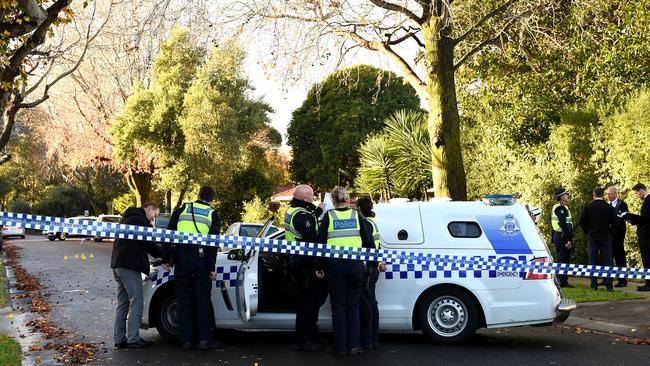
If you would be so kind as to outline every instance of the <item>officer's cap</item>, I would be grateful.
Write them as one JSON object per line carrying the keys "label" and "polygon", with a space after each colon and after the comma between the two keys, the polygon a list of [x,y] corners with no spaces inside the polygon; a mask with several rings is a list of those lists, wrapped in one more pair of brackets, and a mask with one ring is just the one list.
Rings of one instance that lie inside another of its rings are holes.
{"label": "officer's cap", "polygon": [[559,188],[555,190],[555,196],[558,200],[562,195],[566,194],[570,194],[570,192],[564,188]]}

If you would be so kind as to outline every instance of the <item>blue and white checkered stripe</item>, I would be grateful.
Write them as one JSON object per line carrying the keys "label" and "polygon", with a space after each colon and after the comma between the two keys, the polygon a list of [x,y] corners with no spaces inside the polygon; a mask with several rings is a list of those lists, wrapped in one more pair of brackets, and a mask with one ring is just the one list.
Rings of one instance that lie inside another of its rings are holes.
{"label": "blue and white checkered stripe", "polygon": [[227,248],[248,250],[252,249],[269,252],[359,260],[381,261],[392,264],[425,264],[436,267],[436,271],[491,271],[501,271],[524,272],[547,274],[565,274],[573,276],[594,276],[620,278],[650,279],[650,269],[646,269],[536,262],[495,258],[437,255],[385,249],[375,249],[332,246],[316,243],[290,242],[285,240],[185,233],[148,227],[143,227],[113,223],[87,222],[80,220],[34,215],[0,212],[0,224],[21,226],[25,228],[112,238],[123,238],[180,244],[211,246],[222,246]]}

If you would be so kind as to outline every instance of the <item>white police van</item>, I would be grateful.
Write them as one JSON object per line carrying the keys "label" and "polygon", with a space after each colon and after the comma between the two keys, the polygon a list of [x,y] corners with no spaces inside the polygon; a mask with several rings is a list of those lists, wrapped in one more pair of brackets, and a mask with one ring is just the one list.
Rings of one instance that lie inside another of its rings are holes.
{"label": "white police van", "polygon": [[[380,330],[393,331],[421,330],[430,340],[441,343],[459,343],[469,340],[479,327],[495,328],[528,325],[547,325],[563,322],[575,307],[573,300],[563,299],[553,275],[531,274],[500,270],[443,270],[432,264],[389,264],[386,272],[381,274],[376,288],[380,315]],[[533,261],[551,261],[551,255],[527,209],[522,205],[492,200],[492,203],[446,201],[380,204],[375,206],[376,220],[381,236],[381,247],[419,253]],[[295,280],[290,276],[288,255],[254,251],[243,253],[240,249],[219,254],[217,261],[217,278],[211,295],[215,328],[248,329],[290,329],[294,328],[296,291]],[[155,327],[165,339],[174,340],[179,336],[172,274],[154,266],[151,274],[144,282],[143,327]],[[328,300],[320,310],[319,328],[323,330],[331,329],[331,308]],[[284,238],[284,230],[268,237],[278,239]],[[268,231],[269,221],[260,235]]]}

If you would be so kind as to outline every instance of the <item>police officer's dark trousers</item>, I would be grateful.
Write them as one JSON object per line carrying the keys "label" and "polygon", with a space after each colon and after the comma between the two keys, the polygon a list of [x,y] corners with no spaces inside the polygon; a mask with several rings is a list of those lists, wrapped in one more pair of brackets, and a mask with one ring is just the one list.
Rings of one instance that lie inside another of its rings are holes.
{"label": "police officer's dark trousers", "polygon": [[329,292],[332,309],[332,319],[334,331],[334,343],[336,352],[347,352],[352,349],[360,347],[360,322],[359,313],[361,292],[363,271],[363,262],[354,260],[336,259],[328,259],[326,266]]}
{"label": "police officer's dark trousers", "polygon": [[378,304],[376,298],[376,285],[379,275],[376,262],[371,262],[366,265],[365,275],[362,291],[360,311],[360,326],[361,344],[363,348],[377,347],[379,341],[379,317]]}
{"label": "police officer's dark trousers", "polygon": [[196,325],[199,341],[212,341],[213,337],[211,331],[211,326],[212,322],[210,309],[211,303],[210,297],[211,293],[211,281],[209,273],[215,269],[209,268],[208,259],[204,257],[199,259],[197,250],[179,250],[175,252],[175,266],[174,270],[175,282],[175,288],[177,303],[177,313],[180,329],[180,337],[181,343],[193,342],[194,326]]}
{"label": "police officer's dark trousers", "polygon": [[[570,250],[566,246],[567,241],[564,237],[562,232],[554,231],[553,236],[553,241],[556,251],[557,256],[556,261],[558,263],[570,263]],[[561,285],[568,285],[568,275],[557,275]]]}
{"label": "police officer's dark trousers", "polygon": [[320,339],[317,325],[320,307],[323,305],[327,297],[327,283],[323,280],[316,277],[314,271],[310,268],[295,268],[293,272],[298,284],[298,295],[296,303],[296,339],[298,345],[303,346],[309,341],[318,343]]}

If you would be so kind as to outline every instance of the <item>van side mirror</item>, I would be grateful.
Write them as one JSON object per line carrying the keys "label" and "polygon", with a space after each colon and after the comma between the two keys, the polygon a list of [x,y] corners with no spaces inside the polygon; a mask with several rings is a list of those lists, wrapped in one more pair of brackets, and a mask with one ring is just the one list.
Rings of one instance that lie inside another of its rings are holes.
{"label": "van side mirror", "polygon": [[408,232],[404,229],[403,229],[399,231],[397,236],[398,240],[404,240],[408,239]]}

